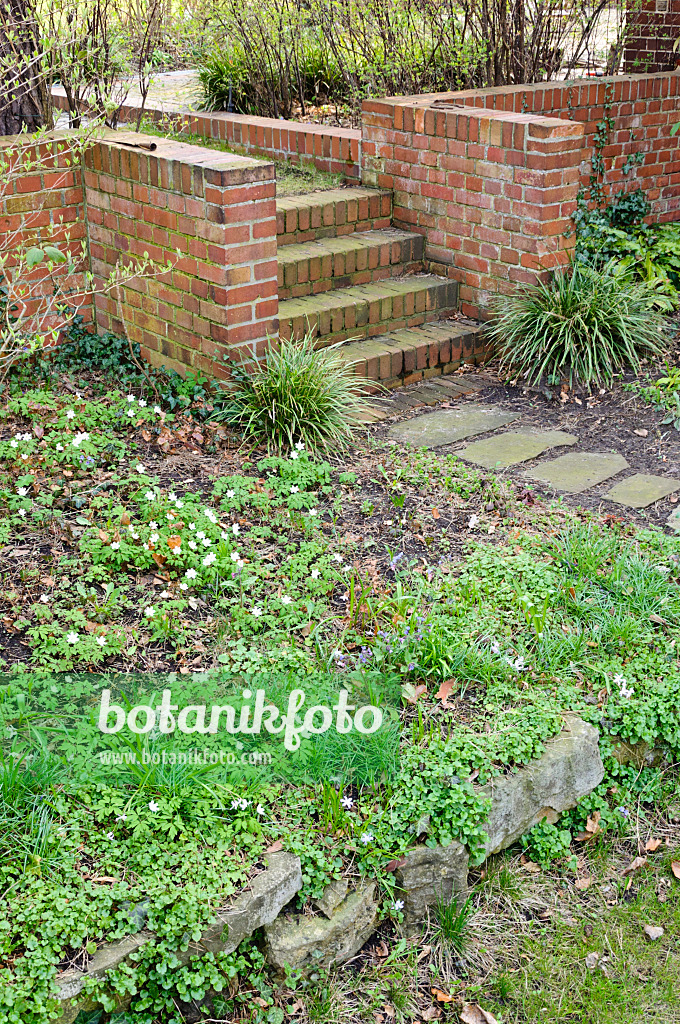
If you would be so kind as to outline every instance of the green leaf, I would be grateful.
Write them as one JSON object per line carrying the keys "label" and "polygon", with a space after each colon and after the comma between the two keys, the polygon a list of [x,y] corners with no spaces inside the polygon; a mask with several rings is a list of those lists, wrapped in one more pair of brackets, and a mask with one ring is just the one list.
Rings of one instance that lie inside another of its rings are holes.
{"label": "green leaf", "polygon": [[28,268],[32,268],[42,262],[45,256],[45,252],[42,248],[36,247],[31,247],[26,253],[25,258],[26,264]]}

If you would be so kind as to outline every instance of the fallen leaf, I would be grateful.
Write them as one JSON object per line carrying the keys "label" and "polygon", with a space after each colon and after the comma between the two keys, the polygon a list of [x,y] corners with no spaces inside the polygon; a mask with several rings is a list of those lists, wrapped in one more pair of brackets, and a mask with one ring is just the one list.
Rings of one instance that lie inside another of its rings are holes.
{"label": "fallen leaf", "polygon": [[592,885],[593,881],[592,877],[583,877],[585,878],[580,878],[575,881],[575,888],[581,891],[585,891]]}
{"label": "fallen leaf", "polygon": [[425,1023],[433,1020],[439,1019],[441,1015],[441,1012],[435,1004],[433,1004],[426,1008],[418,1011],[419,1016]]}
{"label": "fallen leaf", "polygon": [[432,945],[424,945],[417,958],[418,961],[422,960],[430,954],[432,950]]}
{"label": "fallen leaf", "polygon": [[412,683],[407,683],[402,686],[402,695],[408,703],[415,704],[422,695],[427,692],[427,686],[424,684],[419,684],[415,687]]}
{"label": "fallen leaf", "polygon": [[451,995],[435,987],[431,987],[431,993],[436,1000],[436,1001],[445,1003],[452,1002],[454,997]]}
{"label": "fallen leaf", "polygon": [[258,996],[253,996],[252,1001],[262,1008],[267,1008],[268,1004],[264,999]]}
{"label": "fallen leaf", "polygon": [[107,532],[100,529],[99,532],[99,538],[104,544],[108,544],[110,540],[109,534]]}
{"label": "fallen leaf", "polygon": [[447,699],[456,684],[455,679],[448,679],[441,684],[434,698],[440,699],[445,706],[451,706],[447,704]]}
{"label": "fallen leaf", "polygon": [[636,429],[633,431],[635,435],[639,436],[644,438],[648,436],[648,430],[644,428],[640,428],[642,429]]}
{"label": "fallen leaf", "polygon": [[170,548],[174,551],[174,549],[180,547],[182,540],[181,536],[176,535],[172,535],[167,538],[167,543]]}
{"label": "fallen leaf", "polygon": [[151,552],[152,558],[156,564],[160,567],[162,567],[166,561],[166,556],[160,554],[156,552]]}
{"label": "fallen leaf", "polygon": [[432,515],[433,519],[437,520],[440,518],[440,514],[438,509],[433,507],[432,511]]}
{"label": "fallen leaf", "polygon": [[643,930],[649,941],[656,941],[664,935],[664,928],[659,926],[654,926],[645,924]]}
{"label": "fallen leaf", "polygon": [[593,926],[590,922],[586,922],[583,929],[585,937],[591,937],[594,930]]}
{"label": "fallen leaf", "polygon": [[385,1004],[383,1008],[386,1017],[392,1019],[395,1017],[395,1011],[394,1007],[390,1004]]}
{"label": "fallen leaf", "polygon": [[676,878],[680,880],[680,861],[671,861],[671,870],[673,874]]}
{"label": "fallen leaf", "polygon": [[645,845],[645,850],[648,852],[653,852],[657,850],[662,843],[662,840],[658,838],[650,838]]}
{"label": "fallen leaf", "polygon": [[586,824],[586,830],[576,835],[576,840],[580,842],[586,842],[592,840],[599,831],[600,829],[600,819],[601,815],[599,811],[595,811],[592,816],[588,817]]}
{"label": "fallen leaf", "polygon": [[591,951],[586,955],[585,960],[586,967],[591,970],[595,969],[597,965],[600,955],[597,951]]}
{"label": "fallen leaf", "polygon": [[386,872],[394,872],[398,868],[406,864],[406,857],[391,860],[385,867]]}
{"label": "fallen leaf", "polygon": [[643,867],[647,865],[647,858],[645,857],[639,856],[634,859],[622,873],[624,877],[625,876],[634,872]]}
{"label": "fallen leaf", "polygon": [[387,945],[383,939],[378,944],[373,951],[374,955],[383,958],[387,957],[389,954],[389,949]]}
{"label": "fallen leaf", "polygon": [[489,1012],[484,1010],[477,1004],[473,1004],[465,1003],[460,1015],[460,1020],[466,1024],[498,1024],[497,1019]]}
{"label": "fallen leaf", "polygon": [[281,840],[276,840],[273,844],[266,849],[265,853],[272,853],[277,852],[283,849],[283,846]]}

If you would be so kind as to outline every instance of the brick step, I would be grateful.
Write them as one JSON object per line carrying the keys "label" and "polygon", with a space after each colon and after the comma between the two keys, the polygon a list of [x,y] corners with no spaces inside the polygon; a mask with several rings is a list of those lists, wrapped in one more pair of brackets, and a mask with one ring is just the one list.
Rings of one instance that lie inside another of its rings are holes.
{"label": "brick step", "polygon": [[392,228],[380,231],[367,231],[284,246],[278,251],[278,279],[280,300],[324,292],[332,289],[373,282],[422,269],[424,236]]}
{"label": "brick step", "polygon": [[454,398],[475,388],[465,386],[465,378],[446,380],[440,375],[450,373],[464,363],[480,363],[489,358],[490,350],[484,338],[483,325],[473,321],[458,319],[446,319],[428,323],[422,326],[397,330],[356,342],[349,342],[338,349],[345,362],[353,364],[357,375],[381,382],[384,387],[400,387],[418,380],[432,379],[433,402],[442,401],[448,397]]}
{"label": "brick step", "polygon": [[457,306],[457,283],[432,275],[423,274],[391,279],[375,283],[332,290],[320,294],[288,299],[279,302],[279,326],[281,338],[299,337],[309,331],[325,345],[343,340],[365,338],[405,328],[418,326],[454,311]]}
{"label": "brick step", "polygon": [[300,243],[317,239],[349,234],[355,231],[378,230],[390,227],[392,211],[392,192],[358,187],[349,187],[277,199],[277,234],[279,246]]}

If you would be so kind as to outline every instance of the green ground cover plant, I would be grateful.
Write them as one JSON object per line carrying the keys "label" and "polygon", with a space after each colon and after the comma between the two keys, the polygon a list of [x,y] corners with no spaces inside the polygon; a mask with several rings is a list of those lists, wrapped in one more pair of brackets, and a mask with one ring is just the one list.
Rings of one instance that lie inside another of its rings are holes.
{"label": "green ground cover plant", "polygon": [[[630,1021],[642,1021],[651,1006],[668,1021],[678,1012],[676,958],[677,762],[680,749],[680,665],[678,661],[680,539],[552,505],[521,503],[511,485],[454,458],[355,437],[348,453],[313,454],[304,440],[283,441],[277,455],[255,448],[218,418],[223,404],[209,381],[140,370],[134,351],[110,344],[111,376],[97,369],[98,343],[75,335],[71,348],[9,378],[0,420],[0,619],[4,633],[0,695],[0,909],[0,1019],[11,1024],[47,1024],[58,970],[83,964],[103,943],[150,926],[159,940],[93,989],[101,1004],[89,1024],[179,1024],[192,1018],[184,1005],[212,993],[204,1019],[272,1024],[294,1019],[375,1022],[376,1012],[398,1020],[456,1019],[465,1004],[484,1006],[500,1022],[582,1018],[609,1024],[628,998]],[[117,694],[133,670],[151,693],[167,677],[192,701],[209,703],[228,685],[264,680],[273,694],[300,680],[320,698],[342,686],[363,700],[383,694],[392,712],[381,742],[358,744],[340,759],[328,744],[309,739],[291,765],[264,773],[254,764],[239,774],[220,766],[150,769],[142,755],[160,741],[147,736],[114,780],[93,759],[83,712],[96,707],[106,680]],[[571,711],[597,727],[606,771],[602,784],[555,825],[540,823],[511,851],[480,867],[466,907],[441,905],[429,932],[413,943],[399,935],[403,904],[390,865],[415,842],[465,841],[476,864],[482,861],[487,803],[478,787],[540,755]],[[180,965],[178,954],[246,882],[265,850],[277,843],[301,857],[303,880],[296,907],[308,911],[332,878],[379,879],[382,927],[352,976],[338,969],[276,979],[263,961],[259,935],[231,954]],[[664,924],[663,955],[655,964],[640,928],[643,922]],[[617,758],[621,741],[655,756],[623,765]],[[622,873],[656,836],[643,869]],[[115,995],[132,996],[128,1009],[116,1010]]]}

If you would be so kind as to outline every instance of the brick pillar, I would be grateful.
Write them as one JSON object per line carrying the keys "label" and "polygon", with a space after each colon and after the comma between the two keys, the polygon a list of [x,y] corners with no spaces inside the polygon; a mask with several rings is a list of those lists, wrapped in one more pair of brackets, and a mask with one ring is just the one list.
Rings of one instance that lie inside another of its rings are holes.
{"label": "brick pillar", "polygon": [[[147,255],[159,265],[171,264],[170,270],[131,281],[124,289],[123,317],[128,335],[141,346],[145,359],[180,370],[188,367],[222,375],[221,357],[239,358],[262,353],[267,338],[278,333],[275,184],[273,165],[193,146],[125,133],[127,144],[111,135],[86,153],[84,176],[92,271],[100,287],[120,259],[124,264]],[[97,323],[102,328],[120,332],[122,325],[114,293],[101,290],[96,298]],[[154,153],[140,147],[156,142]]]}
{"label": "brick pillar", "polygon": [[494,293],[510,293],[518,283],[531,283],[551,269],[566,262],[573,247],[573,233],[568,235],[579,186],[580,164],[584,156],[582,125],[566,120],[521,113],[455,106],[455,94],[442,94],[438,97],[405,97],[363,102],[362,183],[394,190],[393,217],[395,224],[425,235],[427,259],[447,268],[449,275],[460,282],[461,310],[471,316],[480,316]]}

